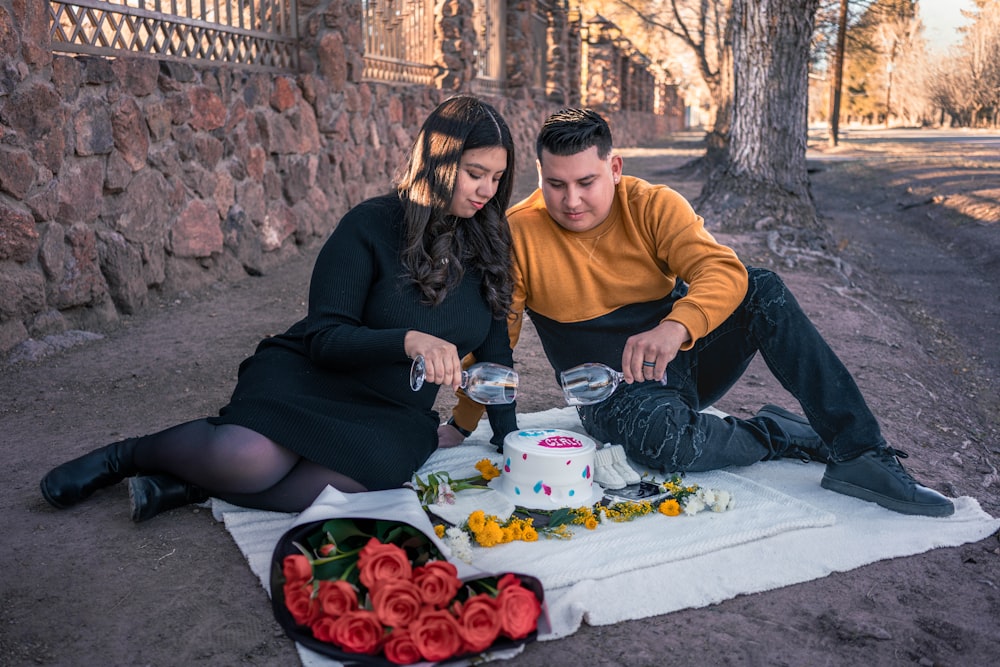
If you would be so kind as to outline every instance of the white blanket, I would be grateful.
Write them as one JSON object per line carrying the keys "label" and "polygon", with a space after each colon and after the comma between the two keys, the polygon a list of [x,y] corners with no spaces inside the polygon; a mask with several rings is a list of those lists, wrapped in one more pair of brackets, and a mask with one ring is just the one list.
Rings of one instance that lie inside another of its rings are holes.
{"label": "white blanket", "polygon": [[[594,532],[579,528],[572,539],[509,544],[488,549],[476,548],[473,565],[486,571],[516,571],[538,577],[544,586],[550,629],[538,638],[542,640],[572,635],[584,621],[592,625],[604,625],[713,604],[738,595],[769,590],[860,567],[876,561],[980,540],[1000,529],[1000,521],[985,513],[973,497],[955,498],[955,515],[942,519],[901,515],[869,503],[821,489],[822,464],[787,461],[766,462],[744,468],[687,475],[684,480],[733,493],[736,507],[724,513],[702,512],[692,516],[666,517],[655,515],[620,524],[601,524]],[[247,510],[213,500],[213,512],[224,523],[267,591],[271,555],[277,540],[295,521],[296,515]],[[462,447],[437,451],[418,474],[446,470],[455,478],[475,475],[474,463],[482,458],[499,458],[489,441],[489,427],[484,423]],[[544,427],[583,431],[573,408],[561,408],[517,417],[521,428]],[[329,667],[338,664],[299,646],[303,665]],[[647,595],[650,588],[670,594]]]}

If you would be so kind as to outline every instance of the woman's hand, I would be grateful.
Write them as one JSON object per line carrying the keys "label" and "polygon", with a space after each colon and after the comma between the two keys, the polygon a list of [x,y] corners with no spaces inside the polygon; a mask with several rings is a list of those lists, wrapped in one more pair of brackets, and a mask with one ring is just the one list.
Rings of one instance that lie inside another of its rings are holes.
{"label": "woman's hand", "polygon": [[404,341],[404,349],[408,357],[412,359],[418,356],[423,356],[425,365],[425,381],[443,386],[448,385],[455,391],[460,387],[462,378],[462,364],[455,345],[445,340],[423,332],[412,330],[407,332]]}

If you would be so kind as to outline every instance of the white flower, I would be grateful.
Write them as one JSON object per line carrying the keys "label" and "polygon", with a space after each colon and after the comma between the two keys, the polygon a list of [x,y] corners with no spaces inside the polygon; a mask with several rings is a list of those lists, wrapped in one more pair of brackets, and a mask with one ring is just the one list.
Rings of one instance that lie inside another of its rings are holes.
{"label": "white flower", "polygon": [[693,515],[705,509],[705,503],[696,495],[689,496],[684,504],[684,512],[689,515]]}
{"label": "white flower", "polygon": [[729,492],[722,490],[717,490],[715,493],[715,502],[711,505],[711,509],[715,512],[723,512],[729,509],[733,501],[731,494]]}
{"label": "white flower", "polygon": [[451,527],[446,530],[444,540],[445,544],[450,548],[454,556],[467,563],[471,564],[473,557],[472,547],[467,533],[457,527]]}
{"label": "white flower", "polygon": [[442,480],[439,484],[438,489],[438,494],[435,503],[440,505],[447,504],[455,504],[455,493],[447,481]]}
{"label": "white flower", "polygon": [[716,491],[714,490],[702,487],[697,492],[697,497],[707,506],[713,506],[716,501]]}

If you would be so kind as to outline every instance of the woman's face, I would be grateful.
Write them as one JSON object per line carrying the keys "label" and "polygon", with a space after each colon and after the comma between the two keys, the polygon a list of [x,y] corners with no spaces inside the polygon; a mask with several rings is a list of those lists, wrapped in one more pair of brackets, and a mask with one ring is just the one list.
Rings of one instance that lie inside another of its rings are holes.
{"label": "woman's face", "polygon": [[462,218],[470,218],[479,210],[496,194],[499,183],[506,170],[507,164],[507,153],[501,146],[465,150],[460,159],[458,176],[453,196],[447,212],[451,215]]}

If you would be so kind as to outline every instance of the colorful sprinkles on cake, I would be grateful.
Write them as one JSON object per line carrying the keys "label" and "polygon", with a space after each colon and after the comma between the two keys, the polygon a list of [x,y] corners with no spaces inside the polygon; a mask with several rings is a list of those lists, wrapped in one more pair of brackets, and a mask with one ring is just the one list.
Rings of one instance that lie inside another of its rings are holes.
{"label": "colorful sprinkles on cake", "polygon": [[596,486],[593,482],[593,459],[596,448],[590,437],[575,432],[553,429],[527,429],[516,433],[510,433],[505,437],[502,465],[503,474],[499,479],[498,486],[516,500],[516,504],[528,507],[545,508],[552,506],[573,506],[592,497]]}

